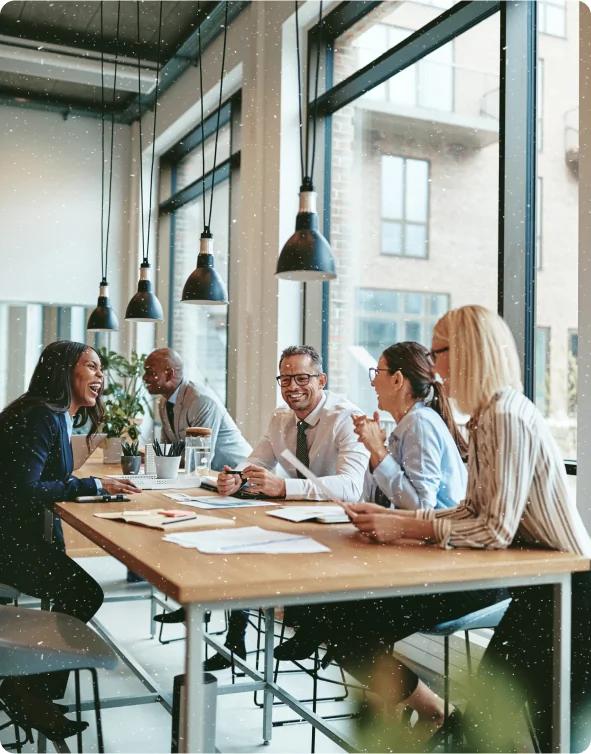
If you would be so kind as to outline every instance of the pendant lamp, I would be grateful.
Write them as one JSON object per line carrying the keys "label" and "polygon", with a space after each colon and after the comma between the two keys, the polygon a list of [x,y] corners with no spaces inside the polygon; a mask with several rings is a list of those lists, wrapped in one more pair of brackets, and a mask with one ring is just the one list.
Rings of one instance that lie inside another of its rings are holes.
{"label": "pendant lamp", "polygon": [[213,163],[210,195],[209,218],[206,222],[205,177],[205,148],[204,127],[203,74],[200,27],[198,27],[199,59],[201,110],[202,189],[204,230],[201,235],[199,252],[196,267],[185,283],[181,299],[181,303],[208,305],[224,305],[228,303],[227,293],[224,283],[214,266],[213,237],[210,231],[215,183],[215,176],[222,96],[222,90],[227,41],[228,15],[228,2],[226,2],[222,59],[216,127]]}
{"label": "pendant lamp", "polygon": [[[143,147],[141,96],[140,26],[140,5],[139,0],[136,4],[137,20],[137,48],[138,100],[139,138],[140,191],[141,234],[143,258],[140,268],[140,273],[137,292],[129,301],[124,318],[138,322],[154,322],[163,320],[163,312],[161,304],[153,291],[149,275],[150,266],[148,257],[150,237],[150,219],[146,235],[144,229],[143,172],[142,159]],[[160,2],[159,17],[157,51],[156,83],[154,106],[152,147],[149,189],[148,215],[151,216],[154,165],[158,98],[162,20],[162,2]]]}
{"label": "pendant lamp", "polygon": [[[299,110],[301,181],[299,209],[296,219],[295,231],[282,248],[277,264],[276,273],[277,278],[306,282],[321,280],[328,280],[336,278],[335,264],[329,243],[319,230],[319,223],[316,204],[317,197],[313,184],[313,175],[316,145],[316,103],[318,96],[319,67],[320,59],[320,44],[317,45],[314,108],[312,116],[312,152],[310,170],[308,167],[309,119],[306,123],[305,154],[304,153],[300,54],[299,35],[298,1],[295,0],[296,45],[297,61]],[[322,0],[319,11],[319,26],[322,22]]]}
{"label": "pendant lamp", "polygon": [[[109,175],[109,190],[108,199],[106,241],[104,236],[105,172],[105,113],[104,90],[104,37],[103,14],[103,3],[101,0],[100,9],[101,55],[101,156],[101,280],[99,288],[99,294],[96,308],[90,314],[87,324],[87,332],[109,332],[118,331],[119,327],[118,319],[109,302],[108,284],[107,280],[111,201],[114,131],[114,108],[115,104],[118,55],[115,55],[111,120],[111,133]],[[117,47],[119,39],[120,11],[120,2],[118,2],[116,35]]]}

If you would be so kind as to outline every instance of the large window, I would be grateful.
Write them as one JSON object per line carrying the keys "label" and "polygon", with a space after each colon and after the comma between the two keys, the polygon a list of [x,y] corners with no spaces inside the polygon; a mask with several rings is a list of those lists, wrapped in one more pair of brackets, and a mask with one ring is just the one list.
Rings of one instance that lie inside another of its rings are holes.
{"label": "large window", "polygon": [[8,356],[0,362],[0,410],[25,391],[35,366],[43,348],[50,343],[59,340],[71,340],[86,343],[96,348],[101,345],[108,345],[109,334],[99,333],[86,333],[86,323],[92,308],[75,305],[52,305],[33,303],[0,303],[0,352]]}
{"label": "large window", "polygon": [[[205,195],[203,194],[201,136],[201,125],[197,126],[163,157],[163,163],[170,171],[170,190],[162,198],[160,209],[161,213],[170,215],[170,302],[169,343],[184,359],[186,377],[211,387],[222,401],[226,402],[227,360],[227,307],[183,304],[181,299],[184,283],[195,267],[201,234],[205,225],[204,216],[209,220],[213,159],[217,113],[213,113],[204,121],[205,149]],[[231,215],[231,179],[239,164],[238,133],[240,98],[236,96],[222,106],[220,113],[221,128],[218,142],[214,192],[210,227],[214,240],[215,267],[227,286]]]}
{"label": "large window", "polygon": [[351,388],[357,404],[367,413],[371,413],[375,408],[375,394],[368,380],[368,367],[374,366],[383,350],[395,342],[412,340],[426,345],[430,344],[433,325],[449,307],[449,298],[448,294],[387,290],[389,289],[359,288],[356,293],[355,345],[350,349],[351,357]]}
{"label": "large window", "polygon": [[[536,342],[536,386],[535,399],[539,408],[546,413],[550,427],[566,459],[576,459],[577,408],[576,403],[576,368],[578,305],[578,204],[579,199],[578,88],[579,47],[578,36],[578,6],[557,2],[539,2],[538,7],[538,54],[543,60],[543,87],[537,88],[551,94],[551,105],[537,112],[544,136],[543,150],[537,152],[538,184],[536,218],[539,263],[536,275],[536,323],[547,329],[548,344]],[[541,362],[547,358],[547,383],[552,389],[543,393],[539,390]]]}
{"label": "large window", "polygon": [[387,254],[426,258],[428,245],[429,173],[429,163],[425,160],[420,160],[389,155],[384,155],[381,159],[382,253]]}
{"label": "large window", "polygon": [[[496,310],[498,269],[499,58],[500,52],[499,14],[492,15],[428,55],[369,90],[363,73],[358,97],[331,112],[331,173],[325,202],[330,206],[329,232],[339,276],[328,286],[328,368],[331,389],[347,395],[365,411],[375,410],[375,396],[366,374],[384,348],[398,340],[415,340],[430,345],[432,324],[451,306],[480,302]],[[395,6],[383,3],[335,41],[334,81],[346,80],[361,67],[360,50],[368,48],[371,35],[394,47],[401,39],[390,27],[384,38],[385,25],[415,30],[432,18],[434,8],[408,2]]]}

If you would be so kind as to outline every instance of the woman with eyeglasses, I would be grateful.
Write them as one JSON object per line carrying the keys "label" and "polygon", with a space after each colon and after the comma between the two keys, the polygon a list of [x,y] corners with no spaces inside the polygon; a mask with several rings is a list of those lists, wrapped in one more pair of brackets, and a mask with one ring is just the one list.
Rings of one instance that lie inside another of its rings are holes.
{"label": "woman with eyeglasses", "polygon": [[[456,424],[442,383],[436,373],[431,353],[417,342],[401,342],[386,348],[379,358],[377,367],[368,371],[377,396],[379,409],[390,412],[396,424],[386,446],[377,411],[372,420],[365,416],[353,416],[356,435],[371,455],[365,478],[363,499],[375,502],[362,508],[385,514],[384,508],[407,511],[445,509],[455,506],[465,495],[467,474],[463,460],[467,452],[467,445]],[[351,657],[338,656],[348,668],[363,676],[366,671],[351,661],[354,656],[367,665],[372,654],[394,634],[400,638],[421,629],[427,630],[438,622],[439,607],[434,597],[425,597],[415,602],[411,599],[371,602],[366,625],[356,629],[360,640],[350,643]],[[333,606],[306,606],[289,610],[289,619],[299,625],[294,635],[274,650],[276,659],[304,660],[324,641],[339,643],[340,636],[348,633],[349,627],[344,617],[344,630],[331,619]],[[390,654],[391,669],[404,679],[400,698],[408,697],[407,704],[416,710],[428,730],[442,723],[445,702],[415,676],[397,664]],[[475,597],[458,595],[456,601],[460,615],[493,603],[502,597],[491,592]],[[366,603],[353,608],[358,616],[366,616]]]}
{"label": "woman with eyeglasses", "polygon": [[[513,336],[501,317],[480,306],[467,306],[448,312],[434,327],[433,340],[437,371],[444,381],[447,393],[470,418],[467,498],[456,508],[440,510],[422,508],[415,511],[382,510],[371,504],[344,504],[355,526],[372,541],[386,545],[411,541],[443,547],[504,548],[514,545],[543,547],[591,556],[591,541],[567,489],[564,462],[549,429],[539,411],[522,393],[519,362]],[[484,679],[471,715],[469,750],[504,751],[515,745],[515,720],[510,717],[521,710],[526,694],[542,751],[549,751],[551,743],[552,603],[546,587],[512,590],[512,602],[488,649],[479,675]],[[339,605],[331,611],[327,631],[339,634],[331,644],[333,655],[347,667],[359,668],[361,655],[365,658],[366,677],[371,683],[378,656],[383,677],[388,660],[383,650],[385,641],[394,641],[421,628],[426,602],[432,603],[432,623],[456,618],[477,607],[478,598],[487,594],[470,592],[463,595],[441,594],[427,600],[423,597]],[[588,739],[586,728],[590,715],[581,715],[590,676],[588,631],[591,603],[588,572],[574,575],[572,684],[574,748],[583,749]],[[415,675],[391,661],[391,680],[385,695],[393,702],[406,698],[412,704],[412,697],[420,688]],[[508,719],[492,719],[496,694],[509,695],[511,703],[504,706]]]}
{"label": "woman with eyeglasses", "polygon": [[370,462],[365,478],[363,500],[375,502],[386,507],[409,509],[436,509],[454,507],[464,495],[466,486],[466,471],[463,461],[467,454],[467,445],[455,421],[442,383],[437,377],[430,352],[417,342],[401,342],[388,347],[380,356],[377,367],[369,370],[371,383],[377,395],[379,409],[391,414],[397,424],[386,445],[377,410],[371,420],[365,416],[354,417],[355,432],[370,454]]}

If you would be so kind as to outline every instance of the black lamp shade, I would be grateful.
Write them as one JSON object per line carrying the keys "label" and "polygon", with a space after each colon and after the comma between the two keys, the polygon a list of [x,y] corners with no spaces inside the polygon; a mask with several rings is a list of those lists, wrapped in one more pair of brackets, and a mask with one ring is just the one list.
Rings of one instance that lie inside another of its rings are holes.
{"label": "black lamp shade", "polygon": [[126,310],[125,319],[140,322],[154,322],[163,320],[163,312],[162,307],[158,299],[152,290],[152,284],[148,277],[148,271],[150,267],[147,262],[143,262],[140,268],[140,278],[138,284],[138,291],[130,300]]}
{"label": "black lamp shade", "polygon": [[214,267],[214,257],[212,253],[213,245],[213,240],[210,235],[203,234],[200,240],[200,252],[197,258],[197,266],[186,281],[183,289],[181,301],[190,304],[213,305],[224,305],[228,303],[226,288],[220,276]]}
{"label": "black lamp shade", "polygon": [[304,282],[323,280],[328,280],[336,278],[336,269],[330,246],[319,230],[318,216],[315,210],[315,191],[300,191],[300,210],[297,214],[295,231],[282,248],[277,264],[276,274],[278,278]]}
{"label": "black lamp shade", "polygon": [[119,327],[118,319],[109,302],[107,281],[103,280],[100,286],[97,306],[90,314],[87,324],[87,330],[93,332],[103,332],[118,331]]}

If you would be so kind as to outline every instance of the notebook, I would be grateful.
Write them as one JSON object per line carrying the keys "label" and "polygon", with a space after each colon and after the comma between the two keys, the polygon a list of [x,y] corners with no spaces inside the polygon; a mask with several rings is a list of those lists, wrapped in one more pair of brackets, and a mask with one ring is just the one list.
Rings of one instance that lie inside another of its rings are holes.
{"label": "notebook", "polygon": [[341,506],[328,505],[320,506],[308,506],[292,506],[270,511],[266,511],[267,515],[275,516],[275,517],[294,522],[313,521],[326,524],[334,524],[349,523],[350,519]]}
{"label": "notebook", "polygon": [[135,510],[99,513],[95,513],[95,517],[164,530],[176,530],[211,527],[216,528],[234,525],[234,521],[230,519],[196,514],[192,511],[182,510],[175,511],[162,509],[150,509],[146,510]]}
{"label": "notebook", "polygon": [[83,434],[76,434],[72,435],[71,442],[73,457],[73,469],[76,470],[80,468],[99,445],[106,437],[106,433],[98,433],[91,438],[90,449],[87,444],[87,435]]}

